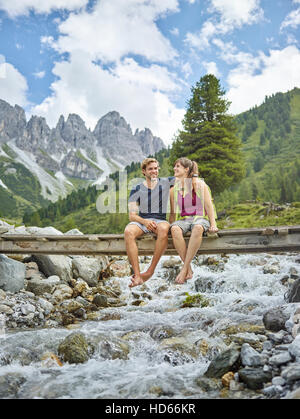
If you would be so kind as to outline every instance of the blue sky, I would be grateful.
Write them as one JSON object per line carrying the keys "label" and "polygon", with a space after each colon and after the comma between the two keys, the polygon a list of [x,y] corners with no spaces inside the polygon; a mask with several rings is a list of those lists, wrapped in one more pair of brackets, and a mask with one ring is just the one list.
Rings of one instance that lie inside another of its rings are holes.
{"label": "blue sky", "polygon": [[78,113],[89,128],[93,129],[98,119],[111,110],[116,110],[127,120],[133,130],[148,127],[168,145],[180,127],[192,86],[205,74],[212,73],[218,77],[231,103],[230,113],[237,114],[263,102],[265,96],[280,91],[284,92],[300,86],[300,0],[46,0],[0,0],[0,97],[12,105],[17,104],[25,108],[28,120],[32,114],[45,117],[50,127],[55,126],[61,113],[67,118],[69,113]]}

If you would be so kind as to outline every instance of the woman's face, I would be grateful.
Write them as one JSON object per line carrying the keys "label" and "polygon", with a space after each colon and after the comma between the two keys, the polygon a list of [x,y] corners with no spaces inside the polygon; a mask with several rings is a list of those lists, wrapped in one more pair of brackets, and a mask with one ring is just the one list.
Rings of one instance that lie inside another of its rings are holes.
{"label": "woman's face", "polygon": [[186,177],[188,176],[189,168],[185,168],[181,163],[177,162],[174,166],[174,176],[177,177]]}

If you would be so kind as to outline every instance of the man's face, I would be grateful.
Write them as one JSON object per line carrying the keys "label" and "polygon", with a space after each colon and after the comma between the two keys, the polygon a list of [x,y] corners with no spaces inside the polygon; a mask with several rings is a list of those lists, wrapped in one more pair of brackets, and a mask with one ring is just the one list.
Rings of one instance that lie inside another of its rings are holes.
{"label": "man's face", "polygon": [[146,169],[142,170],[143,173],[146,178],[150,180],[154,180],[157,179],[158,175],[159,169],[158,163],[154,162],[152,162],[147,165]]}

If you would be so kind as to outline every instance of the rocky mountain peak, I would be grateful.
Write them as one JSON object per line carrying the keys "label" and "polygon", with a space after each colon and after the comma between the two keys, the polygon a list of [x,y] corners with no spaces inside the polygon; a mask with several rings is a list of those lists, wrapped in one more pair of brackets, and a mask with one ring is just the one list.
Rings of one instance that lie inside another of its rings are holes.
{"label": "rocky mountain peak", "polygon": [[26,119],[25,112],[20,106],[16,105],[14,107],[9,104],[5,101],[0,99],[0,144],[9,141],[10,139],[17,138],[23,135],[26,127]]}
{"label": "rocky mountain peak", "polygon": [[36,116],[32,116],[26,125],[26,129],[23,135],[16,138],[16,145],[22,149],[34,152],[37,148],[45,149],[49,140],[51,130],[47,124],[46,119],[43,117]]}
{"label": "rocky mountain peak", "polygon": [[149,155],[153,155],[158,151],[165,147],[165,146],[162,140],[158,137],[153,136],[152,132],[149,128],[145,128],[145,129],[140,131],[139,129],[136,130],[134,135],[136,138],[144,154],[148,156]]}
{"label": "rocky mountain peak", "polygon": [[93,133],[98,139],[104,136],[116,134],[119,132],[123,135],[130,136],[132,135],[132,131],[130,126],[120,114],[116,111],[111,111],[98,120]]}
{"label": "rocky mountain peak", "polygon": [[62,139],[70,146],[75,149],[80,148],[85,148],[93,146],[94,139],[90,130],[86,128],[85,123],[79,115],[75,114],[69,114],[66,122],[62,123],[63,122],[60,117],[60,124],[59,128]]}
{"label": "rocky mountain peak", "polygon": [[87,128],[83,119],[78,115],[74,113],[69,114],[67,118],[61,115],[55,128],[50,129],[44,117],[32,116],[27,124],[24,110],[17,105],[13,106],[0,99],[0,144],[14,140],[16,146],[21,150],[30,152],[35,161],[42,167],[55,173],[59,171],[68,176],[94,180],[98,178],[101,173],[105,176],[113,171],[128,165],[133,161],[141,161],[150,154],[153,154],[165,147],[161,139],[154,137],[148,127],[141,131],[137,130],[134,136],[130,126],[118,111],[111,111],[99,119],[93,132]]}

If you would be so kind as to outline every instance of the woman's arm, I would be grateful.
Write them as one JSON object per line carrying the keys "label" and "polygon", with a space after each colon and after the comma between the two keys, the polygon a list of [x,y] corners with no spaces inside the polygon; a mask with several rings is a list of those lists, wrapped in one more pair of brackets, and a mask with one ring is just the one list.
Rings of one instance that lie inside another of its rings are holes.
{"label": "woman's arm", "polygon": [[211,195],[208,188],[206,184],[204,184],[204,203],[205,211],[207,214],[209,219],[210,225],[209,231],[212,232],[217,232],[218,230],[216,223],[215,216],[215,212],[212,200]]}

